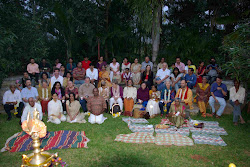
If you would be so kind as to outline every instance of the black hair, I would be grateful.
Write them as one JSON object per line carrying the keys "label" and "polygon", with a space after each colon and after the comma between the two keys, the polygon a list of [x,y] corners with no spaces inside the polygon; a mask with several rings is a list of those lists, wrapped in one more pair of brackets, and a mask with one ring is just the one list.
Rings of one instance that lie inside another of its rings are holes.
{"label": "black hair", "polygon": [[235,78],[234,77],[233,83],[238,82],[240,85],[240,80],[239,80]]}
{"label": "black hair", "polygon": [[[180,73],[179,69],[176,67],[173,69],[173,73],[176,78]],[[176,76],[174,72],[174,71],[177,70],[178,72]]]}
{"label": "black hair", "polygon": [[199,61],[199,64],[203,63],[201,62],[206,63],[203,61]]}
{"label": "black hair", "polygon": [[151,86],[151,90],[153,86],[156,88],[157,91],[157,85],[152,84],[154,85]]}
{"label": "black hair", "polygon": [[44,74],[47,76],[48,79],[49,77],[47,73],[48,72],[43,72],[41,76],[41,79]]}
{"label": "black hair", "polygon": [[125,70],[129,70],[129,68],[125,68]]}
{"label": "black hair", "polygon": [[71,57],[67,60],[71,60],[69,59],[73,60],[73,58]]}
{"label": "black hair", "polygon": [[40,60],[46,60],[46,58],[44,57]]}
{"label": "black hair", "polygon": [[176,59],[179,59],[177,58],[181,59],[180,56],[176,56]]}
{"label": "black hair", "polygon": [[23,74],[26,73],[28,74],[28,71],[24,71]]}
{"label": "black hair", "polygon": [[35,58],[31,57],[30,60]]}
{"label": "black hair", "polygon": [[215,78],[217,79],[218,78],[222,80],[222,76],[220,75],[219,75]]}
{"label": "black hair", "polygon": [[190,59],[188,59],[187,62],[190,61],[191,63],[192,65],[193,63],[194,62]]}
{"label": "black hair", "polygon": [[193,72],[194,72],[194,69],[192,68],[188,68]]}
{"label": "black hair", "polygon": [[130,80],[132,83],[132,87],[133,85],[133,80],[132,79],[128,79],[127,82],[127,84]]}
{"label": "black hair", "polygon": [[94,64],[92,63],[90,63],[89,66],[94,66]]}

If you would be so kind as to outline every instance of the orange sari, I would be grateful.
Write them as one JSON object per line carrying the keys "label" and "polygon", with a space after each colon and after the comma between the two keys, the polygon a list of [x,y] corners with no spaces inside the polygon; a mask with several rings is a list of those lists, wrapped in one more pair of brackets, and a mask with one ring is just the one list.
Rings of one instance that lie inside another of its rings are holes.
{"label": "orange sari", "polygon": [[99,77],[98,88],[101,87],[101,82],[104,81],[106,82],[106,87],[111,87],[112,85],[110,80],[109,73],[108,71],[100,71],[99,73]]}

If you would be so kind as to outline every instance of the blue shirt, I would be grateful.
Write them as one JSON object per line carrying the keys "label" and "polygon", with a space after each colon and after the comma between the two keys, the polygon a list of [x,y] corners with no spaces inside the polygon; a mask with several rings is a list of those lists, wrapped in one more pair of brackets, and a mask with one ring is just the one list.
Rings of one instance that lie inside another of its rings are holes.
{"label": "blue shirt", "polygon": [[75,67],[76,69],[76,64],[74,63],[72,63],[72,67],[71,69],[69,62],[66,66],[67,71],[71,70],[72,72]]}
{"label": "blue shirt", "polygon": [[213,92],[216,97],[219,97],[224,98],[224,96],[222,92],[222,90],[217,90],[217,86],[218,87],[220,87],[226,92],[227,92],[227,88],[225,84],[221,83],[221,85],[219,86],[218,85],[216,82],[212,84],[211,87],[211,92]]}
{"label": "blue shirt", "polygon": [[188,81],[189,81],[194,85],[195,85],[197,78],[195,74],[192,74],[191,76],[188,74],[185,75],[185,80]]}
{"label": "blue shirt", "polygon": [[22,98],[26,98],[28,101],[28,98],[33,97],[35,100],[38,95],[38,92],[36,88],[35,87],[31,87],[30,91],[26,86],[25,88],[23,88],[21,92],[21,96]]}

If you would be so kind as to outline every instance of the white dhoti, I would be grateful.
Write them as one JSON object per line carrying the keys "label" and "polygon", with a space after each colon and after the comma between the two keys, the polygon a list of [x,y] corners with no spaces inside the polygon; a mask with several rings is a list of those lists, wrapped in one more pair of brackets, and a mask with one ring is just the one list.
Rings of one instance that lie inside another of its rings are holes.
{"label": "white dhoti", "polygon": [[101,124],[107,119],[107,118],[102,115],[104,114],[101,114],[97,116],[93,114],[90,114],[89,119],[88,117],[88,122],[92,124],[96,123]]}
{"label": "white dhoti", "polygon": [[62,122],[66,121],[66,116],[62,114],[61,113],[61,118],[59,118],[55,116],[49,116],[49,120],[47,122],[55,123],[56,124],[60,124]]}

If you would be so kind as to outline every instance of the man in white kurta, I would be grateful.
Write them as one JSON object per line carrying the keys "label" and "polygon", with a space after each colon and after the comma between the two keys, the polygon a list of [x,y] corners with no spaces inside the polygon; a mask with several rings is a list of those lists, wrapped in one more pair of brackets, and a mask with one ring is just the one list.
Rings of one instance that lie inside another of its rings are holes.
{"label": "man in white kurta", "polygon": [[42,108],[40,104],[36,103],[35,102],[34,98],[30,97],[28,100],[28,103],[25,107],[22,114],[21,121],[22,122],[26,120],[27,120],[28,113],[30,113],[31,117],[32,119],[33,117],[33,111],[36,109],[39,113],[39,118],[41,121],[43,116],[42,109]]}
{"label": "man in white kurta", "polygon": [[48,104],[48,122],[53,122],[51,123],[60,124],[61,122],[62,121],[66,121],[66,118],[64,114],[63,116],[63,109],[62,104],[60,100],[56,100],[52,99]]}

